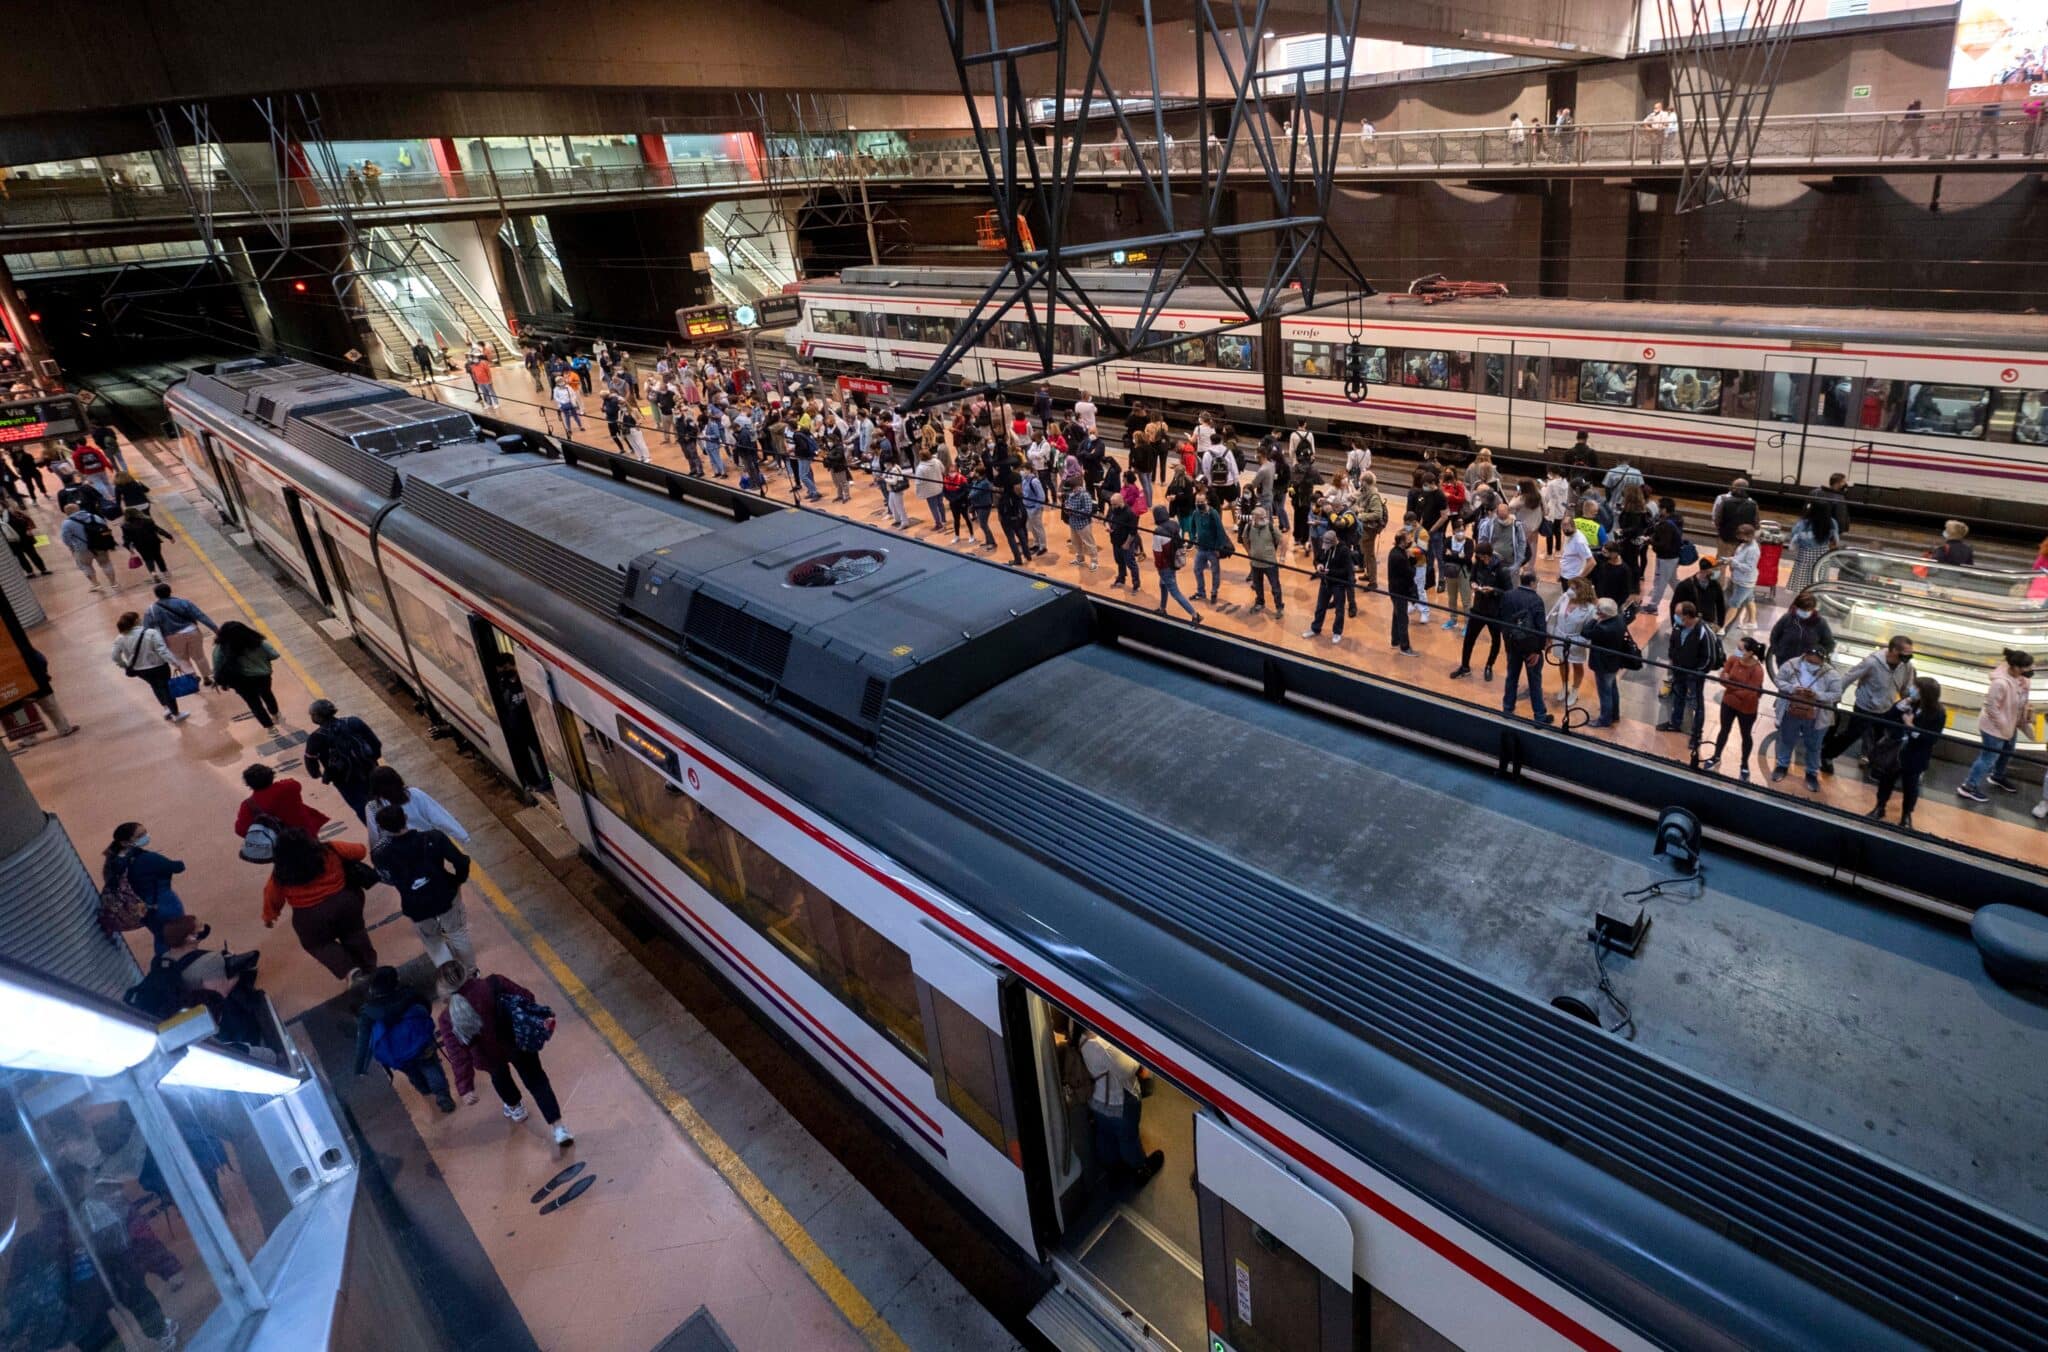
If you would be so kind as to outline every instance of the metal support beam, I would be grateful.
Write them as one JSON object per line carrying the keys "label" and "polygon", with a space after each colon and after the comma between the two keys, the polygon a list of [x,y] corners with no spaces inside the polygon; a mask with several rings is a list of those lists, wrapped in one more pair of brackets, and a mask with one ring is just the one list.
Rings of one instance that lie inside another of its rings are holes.
{"label": "metal support beam", "polygon": [[1789,44],[1790,31],[1800,18],[1804,0],[1659,0],[1664,30],[1671,44],[1672,100],[1683,166],[1676,209],[1681,213],[1749,196],[1751,163]]}

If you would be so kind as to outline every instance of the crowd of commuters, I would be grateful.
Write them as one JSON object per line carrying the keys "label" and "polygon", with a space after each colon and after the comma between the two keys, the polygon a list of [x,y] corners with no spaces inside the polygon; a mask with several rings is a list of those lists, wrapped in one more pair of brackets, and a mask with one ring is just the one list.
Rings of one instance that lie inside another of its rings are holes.
{"label": "crowd of commuters", "polygon": [[[1450,678],[1501,682],[1501,708],[1548,723],[1561,705],[1573,726],[1609,729],[1637,716],[1623,710],[1623,677],[1647,669],[1658,693],[1647,731],[1680,739],[1678,752],[1706,770],[1752,777],[1758,715],[1768,697],[1777,733],[1765,770],[1774,782],[1798,770],[1810,791],[1854,748],[1866,780],[1901,799],[1907,825],[1934,745],[1934,717],[1949,717],[1938,684],[1914,671],[1908,634],[1869,654],[1842,654],[1810,588],[1820,559],[1841,546],[1849,515],[1844,475],[1817,490],[1781,542],[1775,580],[1764,583],[1766,523],[1748,482],[1738,476],[1696,521],[1625,459],[1600,472],[1585,437],[1542,475],[1507,476],[1486,450],[1455,466],[1427,453],[1404,495],[1383,493],[1363,438],[1318,436],[1306,423],[1253,440],[1210,412],[1177,426],[1141,401],[1127,410],[1119,438],[1091,400],[1056,408],[1049,388],[1012,402],[971,397],[925,415],[824,395],[798,380],[764,381],[712,351],[662,352],[644,377],[624,353],[596,344],[587,355],[534,348],[526,356],[536,392],[581,391],[584,367],[595,387],[651,409],[659,436],[696,472],[817,502],[816,461],[831,472],[833,504],[850,504],[859,481],[878,490],[878,515],[899,531],[928,526],[945,540],[1025,566],[1059,560],[1199,625],[1207,608],[1284,618],[1290,590],[1305,613],[1304,637],[1336,644],[1371,642],[1359,633],[1361,597],[1386,597],[1391,653],[1417,657],[1413,626],[1437,622],[1460,637]],[[2010,784],[1993,744],[2013,745],[2030,712],[1995,706],[1983,724],[1988,758],[1960,791],[1965,799]],[[1950,522],[1931,562],[1972,564],[1964,523]],[[1783,615],[1766,623],[1764,591],[1792,598]]]}

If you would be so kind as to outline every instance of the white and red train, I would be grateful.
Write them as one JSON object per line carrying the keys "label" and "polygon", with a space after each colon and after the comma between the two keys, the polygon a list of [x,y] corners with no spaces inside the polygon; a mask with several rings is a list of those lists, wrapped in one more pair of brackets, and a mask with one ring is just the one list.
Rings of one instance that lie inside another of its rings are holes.
{"label": "white and red train", "polygon": [[[1245,319],[1219,291],[1183,287],[1155,322],[1153,335],[1198,334],[1134,360],[1110,360],[1055,381],[1062,392],[1212,410],[1275,426],[1302,417],[1398,442],[1444,442],[1528,461],[1569,446],[1582,432],[1604,457],[1623,457],[1670,478],[1719,483],[1739,473],[1765,485],[1818,487],[1840,472],[1860,500],[2037,523],[2048,506],[2048,316],[1488,298],[1431,306],[1380,296],[1281,315],[1222,334],[1204,332]],[[924,374],[989,280],[967,269],[863,267],[803,287],[804,313],[790,338],[818,362],[911,379]],[[963,381],[1027,380],[1038,369],[1022,325],[1005,320],[957,368]],[[1139,274],[1090,273],[1090,297],[1113,322],[1135,322]],[[1359,404],[1344,397],[1341,359],[1354,338],[1365,349],[1371,388]],[[1075,359],[1097,355],[1098,337],[1069,314],[1055,315],[1062,352]]]}

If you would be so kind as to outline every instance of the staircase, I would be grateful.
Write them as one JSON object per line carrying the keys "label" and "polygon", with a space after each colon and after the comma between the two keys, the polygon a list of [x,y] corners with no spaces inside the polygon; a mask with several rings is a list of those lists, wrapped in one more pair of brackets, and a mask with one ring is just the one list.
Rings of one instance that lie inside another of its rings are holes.
{"label": "staircase", "polygon": [[784,286],[796,280],[797,272],[786,223],[770,204],[758,202],[715,202],[706,210],[701,235],[714,260],[710,276],[713,287],[727,302],[737,304],[755,301],[767,295],[779,294]]}
{"label": "staircase", "polygon": [[453,262],[442,258],[429,241],[427,246],[415,252],[413,262],[416,272],[431,284],[444,300],[460,317],[469,336],[490,341],[502,360],[519,351],[516,339],[495,309],[484,304]]}

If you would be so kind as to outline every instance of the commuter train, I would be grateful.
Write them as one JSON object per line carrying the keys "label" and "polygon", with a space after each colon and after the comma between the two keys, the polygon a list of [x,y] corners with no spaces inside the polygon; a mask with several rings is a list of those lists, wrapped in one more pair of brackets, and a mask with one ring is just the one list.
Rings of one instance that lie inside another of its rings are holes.
{"label": "commuter train", "polygon": [[[1857,902],[1761,862],[1717,862],[1718,888],[1657,922],[1675,933],[1627,973],[1638,1044],[1551,1009],[1552,979],[1591,989],[1583,920],[1545,921],[1542,877],[1620,888],[1650,876],[1640,822],[1526,786],[1099,639],[1100,605],[1082,592],[887,533],[475,419],[375,381],[257,357],[198,370],[166,394],[182,458],[207,499],[514,782],[553,804],[570,835],[1048,1280],[1031,1320],[1061,1347],[1346,1351],[1373,1342],[1526,1348],[1907,1346],[1924,1337],[1982,1344],[2048,1339],[2039,1278],[2048,1245],[1970,1189],[1984,1167],[2022,1199],[2048,1195],[1999,1164],[2027,1133],[2030,1099],[2004,1091],[2034,1063],[1958,1084],[1956,1067],[2029,1052],[2025,1019],[1990,992],[1949,1000],[1969,940],[1829,912]],[[1100,1037],[1150,1070],[1141,1129],[1169,1160],[1142,1188],[1111,1187],[1090,1164],[1088,1037]],[[1784,1096],[1835,1119],[1951,1113],[1903,1168],[1759,1101]],[[1925,999],[1863,1000],[1850,1033],[1820,999],[1792,999],[1756,1020],[1717,983],[1737,967],[1758,990],[1827,989],[1830,976]],[[1410,937],[1412,879],[1443,879],[1428,947]],[[1142,706],[1183,738],[1123,736],[1115,713]],[[1247,766],[1279,789],[1268,810],[1237,811]]]}
{"label": "commuter train", "polygon": [[[1056,381],[1063,393],[1215,410],[1278,426],[1302,417],[1399,443],[1423,440],[1529,459],[1569,446],[1580,432],[1600,451],[1673,478],[1717,482],[1744,473],[1761,485],[1823,486],[1834,473],[1847,474],[1853,495],[1872,504],[1921,507],[2037,524],[2048,501],[2048,317],[2025,315],[1492,299],[1428,306],[1376,295],[1282,313],[1231,332],[1191,336],[1129,360],[1109,360]],[[804,286],[804,312],[790,339],[822,363],[914,379],[930,366],[989,279],[969,269],[850,268],[837,279]],[[958,369],[969,383],[1028,379],[1037,368],[1024,324],[1005,319]],[[1154,323],[1155,338],[1242,322],[1245,316],[1220,291],[1182,288]],[[1088,274],[1091,298],[1114,323],[1134,323],[1143,275],[1107,270]],[[1098,335],[1065,312],[1055,317],[1058,351],[1077,361],[1099,354]],[[1343,395],[1342,358],[1354,337],[1363,346],[1371,389],[1358,405]]]}

